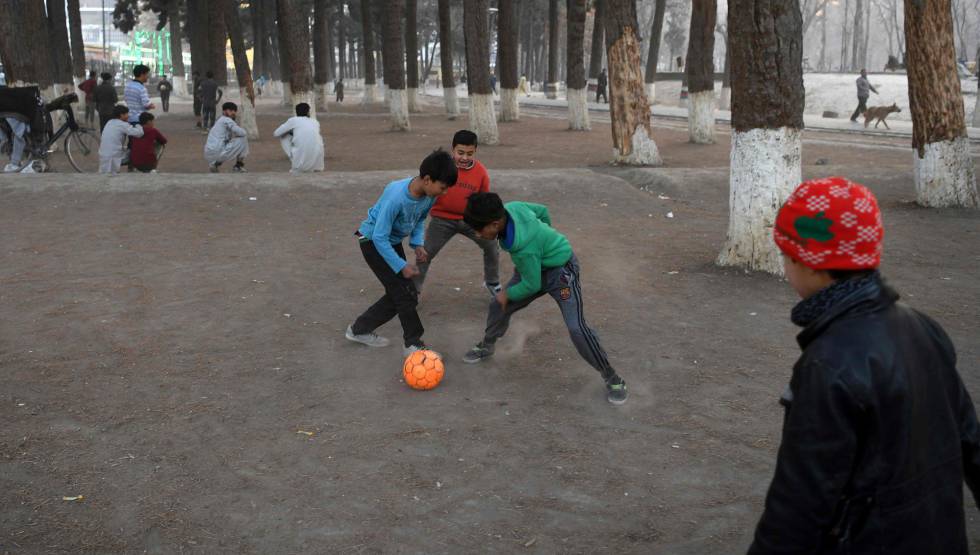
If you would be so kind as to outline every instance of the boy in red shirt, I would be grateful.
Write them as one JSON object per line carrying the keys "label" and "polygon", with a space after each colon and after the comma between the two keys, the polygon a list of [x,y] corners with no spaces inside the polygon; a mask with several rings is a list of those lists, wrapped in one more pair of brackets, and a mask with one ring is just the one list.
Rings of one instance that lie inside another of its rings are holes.
{"label": "boy in red shirt", "polygon": [[156,149],[158,144],[163,145],[168,141],[155,127],[153,114],[149,112],[142,112],[139,117],[139,122],[144,132],[142,137],[131,139],[130,172],[134,169],[146,173],[155,173],[158,162]]}
{"label": "boy in red shirt", "polygon": [[478,144],[478,137],[474,132],[467,130],[460,130],[453,137],[451,153],[457,168],[457,176],[456,186],[450,188],[447,193],[439,197],[430,212],[431,218],[426,231],[424,242],[428,257],[426,262],[418,264],[420,274],[414,278],[416,287],[420,293],[431,262],[454,235],[461,234],[473,241],[483,250],[484,266],[484,284],[492,298],[500,291],[498,249],[496,241],[481,239],[474,230],[463,221],[463,215],[470,195],[477,192],[484,193],[489,191],[490,181],[485,167],[474,157]]}

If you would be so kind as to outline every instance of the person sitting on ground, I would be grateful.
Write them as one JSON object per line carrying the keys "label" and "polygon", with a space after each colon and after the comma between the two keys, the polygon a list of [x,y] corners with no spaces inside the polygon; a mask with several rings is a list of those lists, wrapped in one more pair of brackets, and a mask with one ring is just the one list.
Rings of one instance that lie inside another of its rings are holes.
{"label": "person sitting on ground", "polygon": [[99,152],[100,164],[99,173],[117,175],[127,151],[127,137],[140,137],[144,134],[143,129],[139,124],[133,125],[128,122],[130,111],[126,105],[117,105],[112,112],[113,118],[106,125],[102,132]]}
{"label": "person sitting on ground", "polygon": [[113,117],[113,111],[118,102],[118,95],[114,86],[112,73],[105,72],[101,74],[102,83],[93,89],[93,98],[100,120],[100,130],[104,130],[106,125]]}
{"label": "person sitting on ground", "polygon": [[773,477],[749,554],[818,553],[853,553],[966,555],[969,551],[964,515],[964,480],[980,506],[980,431],[973,403],[957,369],[957,356],[952,341],[936,321],[903,303],[879,273],[884,231],[877,200],[867,188],[838,176],[801,183],[777,213],[773,233],[789,283],[802,300],[792,310],[791,321],[803,329],[795,338],[802,351],[779,402],[785,407],[782,436]]}
{"label": "person sitting on ground", "polygon": [[131,139],[130,170],[137,170],[144,173],[156,173],[158,163],[157,152],[157,145],[165,145],[168,141],[161,132],[155,128],[154,115],[148,112],[144,112],[140,116],[139,122],[143,129],[143,136]]}
{"label": "person sitting on ground", "polygon": [[222,105],[222,116],[215,122],[208,135],[204,150],[205,158],[212,173],[217,173],[221,164],[228,161],[235,160],[234,172],[245,172],[244,161],[249,153],[249,146],[247,138],[247,132],[235,122],[238,109],[236,103],[227,102]]}
{"label": "person sitting on ground", "polygon": [[291,173],[301,173],[317,171],[324,171],[324,147],[319,124],[317,120],[310,117],[310,106],[306,103],[300,103],[295,108],[296,116],[290,118],[275,130],[273,135],[281,140],[282,147],[291,161]]}

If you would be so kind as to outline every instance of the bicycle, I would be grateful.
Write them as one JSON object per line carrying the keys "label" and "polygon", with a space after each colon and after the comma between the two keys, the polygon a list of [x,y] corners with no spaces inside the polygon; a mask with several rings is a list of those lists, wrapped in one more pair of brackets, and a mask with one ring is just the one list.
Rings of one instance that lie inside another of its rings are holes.
{"label": "bicycle", "polygon": [[[30,165],[35,172],[44,172],[50,170],[49,157],[56,149],[58,141],[64,136],[63,148],[70,164],[78,173],[97,173],[99,168],[99,154],[100,136],[95,130],[80,126],[75,119],[74,112],[71,105],[79,100],[73,92],[60,97],[45,105],[39,103],[38,109],[42,110],[43,119],[40,120],[41,131],[34,130],[39,118],[32,118],[20,112],[0,112],[0,123],[9,138],[14,136],[4,118],[13,118],[32,126],[31,132],[25,134],[24,138],[27,144],[24,155],[16,171],[21,171]],[[63,111],[66,117],[58,129],[53,131],[51,112]],[[4,150],[7,155],[12,145],[12,140],[5,143]]]}

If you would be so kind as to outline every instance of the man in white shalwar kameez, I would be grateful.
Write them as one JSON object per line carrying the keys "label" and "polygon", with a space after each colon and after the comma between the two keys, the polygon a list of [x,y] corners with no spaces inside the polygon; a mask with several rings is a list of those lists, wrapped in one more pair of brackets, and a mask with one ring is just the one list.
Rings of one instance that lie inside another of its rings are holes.
{"label": "man in white shalwar kameez", "polygon": [[310,107],[307,103],[299,103],[295,109],[297,116],[290,118],[274,131],[274,137],[280,138],[283,149],[291,161],[291,173],[303,173],[324,170],[324,146],[318,121],[309,117]]}
{"label": "man in white shalwar kameez", "polygon": [[235,164],[233,168],[234,172],[245,172],[244,162],[249,153],[249,148],[246,130],[239,126],[235,121],[237,114],[237,105],[231,102],[227,102],[222,105],[222,115],[210,129],[204,151],[205,158],[212,173],[217,173],[222,163],[234,160]]}

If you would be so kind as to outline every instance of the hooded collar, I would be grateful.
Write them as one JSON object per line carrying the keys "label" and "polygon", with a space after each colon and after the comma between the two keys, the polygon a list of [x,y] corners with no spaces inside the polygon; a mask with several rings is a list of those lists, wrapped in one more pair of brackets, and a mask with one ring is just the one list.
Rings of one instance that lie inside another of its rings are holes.
{"label": "hooded collar", "polygon": [[883,281],[878,271],[864,278],[838,282],[824,289],[794,306],[792,316],[793,322],[805,328],[797,336],[798,345],[804,349],[830,326],[832,322],[846,315],[864,314],[879,311],[889,307],[899,299],[899,295]]}

